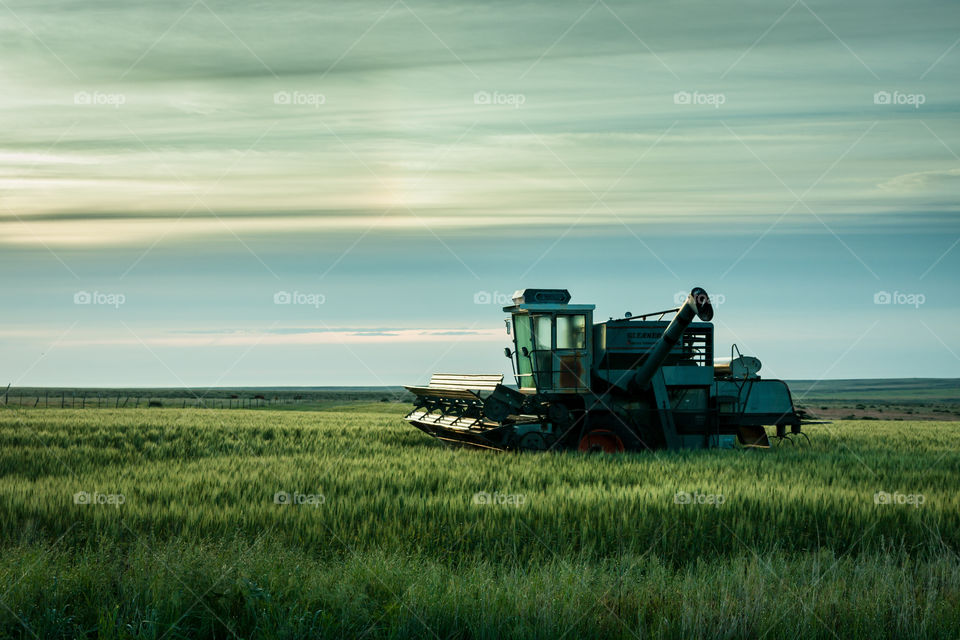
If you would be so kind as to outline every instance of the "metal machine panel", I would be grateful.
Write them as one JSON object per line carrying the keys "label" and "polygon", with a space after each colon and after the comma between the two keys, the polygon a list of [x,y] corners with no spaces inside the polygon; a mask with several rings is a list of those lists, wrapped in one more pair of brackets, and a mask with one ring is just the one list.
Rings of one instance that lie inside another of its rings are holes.
{"label": "metal machine panel", "polygon": [[[595,339],[598,368],[625,369],[634,368],[643,362],[646,356],[661,337],[670,322],[647,322],[615,321],[597,325]],[[700,365],[713,365],[713,325],[709,323],[691,323],[684,332],[683,337],[671,350],[665,365],[675,364],[682,361]]]}
{"label": "metal machine panel", "polygon": [[671,367],[663,367],[662,369],[666,384],[672,386],[709,386],[714,382],[713,367],[687,366],[673,366]]}
{"label": "metal machine panel", "polygon": [[787,423],[795,421],[795,412],[789,389],[783,381],[773,380],[748,379],[739,381],[729,380],[719,380],[715,382],[714,392],[721,416],[734,417],[745,424],[775,424],[780,422]]}

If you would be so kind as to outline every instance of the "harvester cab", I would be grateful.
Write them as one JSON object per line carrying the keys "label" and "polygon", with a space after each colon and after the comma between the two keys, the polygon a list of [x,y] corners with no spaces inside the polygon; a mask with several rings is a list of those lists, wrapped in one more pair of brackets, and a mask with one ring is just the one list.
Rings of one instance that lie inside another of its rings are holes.
{"label": "harvester cab", "polygon": [[694,288],[679,308],[593,323],[594,305],[572,304],[567,289],[527,289],[515,292],[512,305],[503,308],[510,316],[507,326],[514,345],[504,351],[511,361],[515,385],[503,385],[503,375],[435,374],[427,386],[407,386],[415,397],[415,408],[405,419],[423,431],[446,442],[502,450],[569,449],[614,452],[629,450],[728,447],[769,447],[766,426],[773,426],[779,439],[787,438],[786,430],[800,434],[800,420],[785,382],[759,378],[760,360],[743,354],[715,362],[711,302],[704,289]]}
{"label": "harvester cab", "polygon": [[588,327],[592,327],[592,315],[595,305],[569,305],[570,295],[566,290],[527,289],[514,295],[514,304],[503,309],[512,315],[514,350],[511,357],[514,364],[517,387],[522,391],[548,393],[584,393],[590,389],[592,342],[588,337]]}

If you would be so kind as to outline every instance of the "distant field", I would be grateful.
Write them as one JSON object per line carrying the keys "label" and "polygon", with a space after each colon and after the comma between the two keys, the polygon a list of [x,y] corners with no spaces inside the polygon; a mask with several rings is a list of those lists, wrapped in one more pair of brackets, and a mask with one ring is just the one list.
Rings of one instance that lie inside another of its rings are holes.
{"label": "distant field", "polygon": [[861,379],[857,380],[830,380],[818,381],[800,380],[788,381],[794,394],[816,399],[829,398],[848,400],[871,400],[905,402],[927,402],[960,403],[960,379]]}
{"label": "distant field", "polygon": [[877,379],[864,380],[789,381],[789,385],[796,404],[816,416],[826,418],[908,420],[917,419],[960,420],[960,379]]}
{"label": "distant field", "polygon": [[604,457],[565,453],[520,455],[447,449],[401,421],[405,406],[376,401],[316,411],[170,409],[0,409],[0,637],[241,638],[325,637],[554,638],[959,637],[960,629],[960,422],[848,421],[808,427],[813,445],[771,450],[650,453]]}
{"label": "distant field", "polygon": [[401,387],[312,387],[300,388],[278,387],[236,388],[53,388],[14,387],[0,391],[0,405],[35,408],[136,408],[145,407],[239,409],[252,409],[259,408],[316,410],[347,403],[366,402],[407,402],[412,396]]}

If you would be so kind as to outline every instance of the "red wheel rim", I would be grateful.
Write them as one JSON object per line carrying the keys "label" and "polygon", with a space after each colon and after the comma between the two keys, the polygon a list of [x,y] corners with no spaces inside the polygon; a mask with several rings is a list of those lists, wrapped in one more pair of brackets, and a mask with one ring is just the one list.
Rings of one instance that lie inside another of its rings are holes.
{"label": "red wheel rim", "polygon": [[614,432],[607,430],[595,430],[586,434],[579,443],[578,450],[582,452],[590,452],[619,453],[625,451],[624,446],[621,440]]}

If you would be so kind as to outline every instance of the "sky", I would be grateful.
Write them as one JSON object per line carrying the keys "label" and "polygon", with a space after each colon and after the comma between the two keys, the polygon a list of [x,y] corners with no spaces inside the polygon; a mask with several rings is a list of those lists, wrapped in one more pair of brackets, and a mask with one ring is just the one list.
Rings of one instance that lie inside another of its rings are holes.
{"label": "sky", "polygon": [[0,4],[0,294],[0,349],[4,386],[301,386],[423,383],[434,371],[507,373],[502,307],[517,288],[568,288],[575,302],[597,304],[596,320],[670,308],[681,293],[701,285],[714,297],[718,356],[733,344],[764,362],[761,375],[786,379],[960,377],[960,197],[960,5],[949,2],[852,1],[482,2],[404,0],[324,2],[3,0]]}

